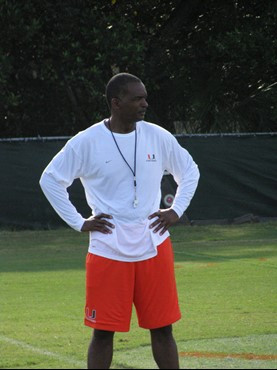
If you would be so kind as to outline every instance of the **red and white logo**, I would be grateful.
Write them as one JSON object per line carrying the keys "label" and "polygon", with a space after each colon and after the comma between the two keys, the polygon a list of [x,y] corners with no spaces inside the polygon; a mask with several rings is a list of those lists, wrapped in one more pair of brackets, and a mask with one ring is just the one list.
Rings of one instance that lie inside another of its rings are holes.
{"label": "red and white logo", "polygon": [[150,162],[156,162],[157,160],[155,154],[148,154],[147,156],[147,160],[145,161]]}
{"label": "red and white logo", "polygon": [[91,314],[90,315],[90,310],[87,306],[86,308],[86,318],[87,320],[95,323],[96,321],[96,310],[94,309],[91,310]]}

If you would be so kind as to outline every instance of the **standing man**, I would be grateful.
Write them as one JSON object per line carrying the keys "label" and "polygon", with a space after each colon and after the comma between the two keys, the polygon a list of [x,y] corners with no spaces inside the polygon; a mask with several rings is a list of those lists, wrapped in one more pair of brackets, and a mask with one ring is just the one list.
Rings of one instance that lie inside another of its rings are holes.
{"label": "standing man", "polygon": [[[86,261],[86,293],[85,324],[95,330],[88,351],[88,368],[93,369],[109,368],[112,361],[114,332],[129,332],[133,302],[135,306],[140,327],[150,330],[152,349],[154,358],[159,368],[178,369],[179,365],[177,347],[172,334],[172,324],[181,318],[178,302],[174,270],[173,253],[168,228],[177,222],[188,206],[195,192],[199,177],[198,168],[187,151],[180,146],[174,136],[161,127],[144,121],[144,117],[148,106],[146,88],[139,78],[126,73],[119,73],[109,81],[106,88],[106,98],[111,111],[111,116],[81,132],[67,142],[65,146],[54,158],[45,170],[40,181],[41,186],[50,203],[63,220],[76,230],[90,233],[89,249]],[[76,178],[80,178],[93,216],[85,220],[77,211],[68,198],[67,189]],[[177,193],[172,208],[160,211],[161,191],[161,182],[165,169],[172,173],[178,185]]]}

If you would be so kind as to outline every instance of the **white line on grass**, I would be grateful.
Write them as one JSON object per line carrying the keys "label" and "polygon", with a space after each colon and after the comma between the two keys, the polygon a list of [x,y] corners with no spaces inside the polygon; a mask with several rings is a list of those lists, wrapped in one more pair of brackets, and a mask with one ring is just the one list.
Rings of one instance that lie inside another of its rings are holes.
{"label": "white line on grass", "polygon": [[65,362],[72,365],[76,366],[81,369],[85,369],[87,367],[86,366],[85,362],[79,361],[74,359],[67,356],[65,356],[52,352],[39,348],[33,346],[21,341],[10,338],[0,335],[0,341],[13,345],[17,346],[22,348],[39,354],[45,356],[53,358],[58,360],[62,362]]}
{"label": "white line on grass", "polygon": [[196,240],[188,241],[178,240],[178,239],[174,241],[174,239],[173,238],[173,243],[179,243],[191,245],[192,244],[222,244],[226,243],[230,244],[239,243],[256,243],[273,242],[277,242],[277,239],[275,238],[271,239],[265,238],[267,239],[229,239],[207,240]]}

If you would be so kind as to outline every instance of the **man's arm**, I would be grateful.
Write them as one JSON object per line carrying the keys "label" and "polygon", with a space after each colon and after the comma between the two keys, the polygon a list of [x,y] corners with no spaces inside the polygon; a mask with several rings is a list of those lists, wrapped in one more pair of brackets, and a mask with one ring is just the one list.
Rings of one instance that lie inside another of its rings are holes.
{"label": "man's arm", "polygon": [[105,214],[101,214],[95,217],[91,217],[87,220],[82,217],[77,211],[69,199],[68,193],[65,186],[60,183],[56,180],[48,173],[43,173],[40,181],[40,185],[46,197],[52,206],[62,219],[70,226],[74,229],[78,231],[86,232],[93,231],[98,231],[105,234],[111,234],[114,227],[115,226],[105,219],[112,219],[112,216]]}
{"label": "man's arm", "polygon": [[40,180],[40,185],[44,194],[49,202],[53,208],[57,213],[69,226],[78,231],[81,231],[83,225],[86,220],[79,214],[74,206],[69,199],[69,195],[67,191],[67,186],[59,181],[50,173],[44,172]]}
{"label": "man's arm", "polygon": [[149,216],[149,219],[158,218],[149,226],[156,232],[160,231],[160,235],[164,234],[168,229],[168,228],[176,223],[188,207],[197,187],[200,175],[198,167],[188,152],[180,146],[176,139],[172,136],[170,150],[166,155],[167,159],[166,169],[172,174],[178,186],[175,198],[172,206],[168,209],[156,212]]}
{"label": "man's arm", "polygon": [[73,204],[71,203],[67,189],[75,179],[81,177],[83,174],[83,165],[82,160],[73,149],[69,141],[64,148],[56,155],[44,171],[40,180],[40,185],[46,197],[54,209],[58,214],[69,226],[78,231],[99,231],[105,233],[110,233],[113,225],[104,219],[111,218],[111,216],[103,214],[87,219],[83,218],[77,211]]}

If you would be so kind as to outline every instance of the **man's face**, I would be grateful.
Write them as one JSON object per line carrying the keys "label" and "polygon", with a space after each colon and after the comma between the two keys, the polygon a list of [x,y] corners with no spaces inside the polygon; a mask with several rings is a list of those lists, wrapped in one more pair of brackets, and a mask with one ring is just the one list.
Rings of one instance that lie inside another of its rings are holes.
{"label": "man's face", "polygon": [[138,121],[143,120],[148,106],[147,100],[147,92],[145,87],[143,83],[133,82],[135,83],[129,83],[126,87],[124,92],[118,97],[116,107],[117,105],[117,111],[120,116],[123,120],[129,120],[134,122]]}

